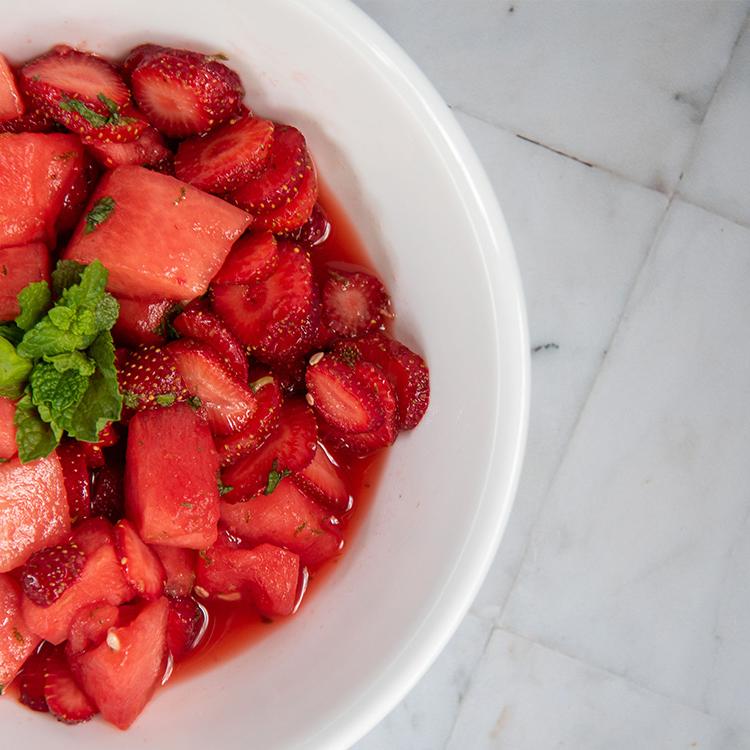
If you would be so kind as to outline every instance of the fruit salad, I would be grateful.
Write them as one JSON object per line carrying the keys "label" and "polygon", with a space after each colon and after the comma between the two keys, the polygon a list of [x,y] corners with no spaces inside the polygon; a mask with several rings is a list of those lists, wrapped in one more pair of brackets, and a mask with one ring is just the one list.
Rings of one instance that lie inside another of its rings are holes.
{"label": "fruit salad", "polygon": [[24,706],[73,725],[98,715],[122,730],[133,724],[156,690],[186,663],[231,634],[233,622],[280,621],[294,614],[326,565],[342,556],[374,460],[405,430],[416,428],[429,404],[429,374],[423,358],[390,335],[394,315],[388,292],[361,255],[344,218],[320,192],[318,173],[304,136],[294,125],[251,110],[240,79],[223,57],[145,43],[116,61],[63,45],[16,66],[0,55],[0,612],[0,693],[13,692]]}

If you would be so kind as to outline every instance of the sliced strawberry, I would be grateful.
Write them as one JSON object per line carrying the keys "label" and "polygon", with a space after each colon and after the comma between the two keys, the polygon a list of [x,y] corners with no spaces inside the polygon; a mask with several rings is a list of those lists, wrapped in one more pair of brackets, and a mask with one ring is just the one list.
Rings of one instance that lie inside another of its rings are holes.
{"label": "sliced strawberry", "polygon": [[119,374],[120,389],[123,394],[125,408],[131,411],[140,411],[144,409],[170,405],[188,398],[188,391],[184,382],[177,370],[173,355],[165,348],[152,346],[139,348],[131,353]]}
{"label": "sliced strawberry", "polygon": [[74,162],[76,166],[70,185],[62,200],[62,208],[57,218],[56,229],[59,234],[67,233],[73,230],[79,219],[87,203],[99,176],[99,168],[96,162],[85,152],[80,163]]}
{"label": "sliced strawberry", "polygon": [[86,518],[91,515],[91,496],[90,475],[82,442],[66,439],[60,443],[56,450],[61,463],[70,512],[71,522]]}
{"label": "sliced strawberry", "polygon": [[207,626],[207,619],[205,610],[190,596],[170,600],[167,627],[167,645],[175,661],[181,660],[198,644]]}
{"label": "sliced strawberry", "polygon": [[344,450],[353,456],[362,457],[368,455],[381,448],[391,445],[396,439],[398,432],[398,403],[395,390],[392,384],[378,367],[369,363],[362,362],[358,365],[365,368],[369,374],[364,376],[369,381],[372,391],[376,394],[384,416],[382,424],[378,427],[369,431],[358,433],[329,432],[326,437],[332,444]]}
{"label": "sliced strawberry", "polygon": [[45,676],[50,658],[54,650],[50,644],[43,642],[38,650],[28,658],[18,676],[19,686],[19,701],[32,710],[39,712],[49,712],[44,692]]}
{"label": "sliced strawberry", "polygon": [[[24,65],[20,72],[20,82],[24,93],[35,105],[46,109],[53,118],[69,129],[80,134],[94,137],[96,132],[114,135],[120,125],[126,124],[120,112],[130,99],[130,92],[115,68],[109,62],[98,56],[61,45]],[[120,136],[128,137],[129,129],[120,130]]]}
{"label": "sliced strawberry", "polygon": [[247,356],[242,345],[217,316],[209,310],[207,306],[202,300],[198,299],[190,303],[185,310],[176,316],[172,322],[173,328],[182,336],[204,344],[213,349],[241,382],[246,383],[248,379],[248,371]]}
{"label": "sliced strawberry", "polygon": [[7,122],[23,116],[26,108],[17,86],[15,76],[8,62],[4,56],[0,54],[0,122]]}
{"label": "sliced strawberry", "polygon": [[295,196],[307,171],[307,145],[301,132],[292,126],[277,124],[274,131],[274,136],[264,170],[233,192],[230,197],[232,201],[254,214],[274,210]]}
{"label": "sliced strawberry", "polygon": [[291,232],[301,227],[309,220],[318,196],[318,182],[316,170],[313,162],[308,154],[305,163],[305,172],[294,195],[281,199],[277,202],[272,202],[267,210],[255,214],[255,221],[254,226],[277,233]]}
{"label": "sliced strawberry", "polygon": [[256,409],[256,402],[253,392],[230,371],[220,356],[211,348],[187,339],[171,342],[167,348],[173,358],[177,371],[191,394],[199,398],[206,412],[212,431],[219,435],[226,435],[240,430],[248,423]]}
{"label": "sliced strawberry", "polygon": [[330,234],[331,228],[330,222],[324,209],[319,203],[315,203],[308,219],[303,225],[288,233],[288,237],[294,242],[299,243],[311,248],[321,244],[327,240]]}
{"label": "sliced strawberry", "polygon": [[140,597],[150,600],[158,597],[163,593],[166,575],[162,564],[159,558],[140,538],[131,523],[125,519],[121,519],[115,526],[115,547],[118,558],[123,568],[127,581]]}
{"label": "sliced strawberry", "polygon": [[352,499],[344,479],[338,468],[321,445],[319,445],[311,462],[305,469],[292,475],[293,481],[302,491],[339,514],[347,512],[351,507]]}
{"label": "sliced strawberry", "polygon": [[105,719],[122,730],[128,728],[145,707],[162,678],[167,658],[166,633],[169,608],[168,601],[163,597],[149,604],[127,625],[109,630],[105,642],[96,648],[73,658],[72,665],[85,691],[94,701]]}
{"label": "sliced strawberry", "polygon": [[66,650],[69,655],[76,654],[97,646],[105,640],[108,629],[117,623],[119,615],[119,608],[106,602],[99,602],[90,606],[80,609],[75,616],[71,624],[66,646]]}
{"label": "sliced strawberry", "polygon": [[261,233],[246,234],[235,243],[222,267],[213,279],[213,284],[250,284],[268,278],[276,267],[279,259],[277,240],[271,232],[259,232]]}
{"label": "sliced strawberry", "polygon": [[335,336],[346,337],[356,337],[382,327],[385,320],[391,318],[390,300],[384,287],[378,279],[368,273],[329,269],[327,277],[322,289],[322,317],[324,322]]}
{"label": "sliced strawberry", "polygon": [[91,510],[91,516],[106,519],[112,523],[116,523],[122,516],[124,507],[123,476],[122,468],[113,463],[104,465],[95,472],[92,485]]}
{"label": "sliced strawberry", "polygon": [[221,458],[222,466],[230,465],[239,457],[256,449],[278,425],[282,397],[278,382],[271,376],[264,376],[249,385],[255,394],[257,409],[248,423],[241,431],[232,435],[217,438],[216,445]]}
{"label": "sliced strawberry", "polygon": [[199,587],[211,597],[229,601],[248,595],[259,611],[267,617],[286,616],[294,611],[300,575],[300,557],[295,553],[271,544],[262,544],[251,549],[233,549],[218,544],[206,551],[199,561],[197,578]]}
{"label": "sliced strawberry", "polygon": [[236,502],[274,484],[274,475],[276,484],[280,477],[292,472],[301,471],[312,461],[317,445],[317,425],[313,411],[301,400],[290,400],[281,407],[278,426],[258,449],[242,457],[223,473],[223,484],[234,488],[224,497],[231,502]]}
{"label": "sliced strawberry", "polygon": [[187,597],[192,591],[195,579],[196,550],[160,545],[150,545],[159,558],[165,570],[166,578],[164,586],[164,593],[171,598]]}
{"label": "sliced strawberry", "polygon": [[97,443],[91,443],[81,442],[80,446],[85,456],[88,467],[92,469],[103,467],[106,461],[103,451],[104,448],[114,445],[119,439],[119,433],[116,427],[110,422],[102,430],[99,435],[100,439]]}
{"label": "sliced strawberry", "polygon": [[100,548],[105,545],[113,545],[114,541],[114,530],[111,524],[106,520],[102,518],[89,518],[77,525],[72,534],[72,540],[84,553],[89,558]]}
{"label": "sliced strawberry", "polygon": [[120,311],[118,319],[113,329],[113,334],[118,344],[133,348],[141,346],[152,346],[166,342],[167,315],[175,308],[175,301],[165,299],[156,301],[133,300],[124,298],[119,298]]}
{"label": "sliced strawberry", "polygon": [[289,478],[284,478],[269,495],[260,494],[240,503],[221,502],[221,518],[229,531],[251,545],[260,544],[266,542],[283,547],[300,555],[301,561],[307,565],[316,566],[339,553],[342,543],[341,536],[336,528],[337,520],[327,511],[301,492]]}
{"label": "sliced strawberry", "polygon": [[132,49],[122,64],[122,68],[128,78],[136,67],[143,61],[163,52],[169,49],[159,45],[149,43],[139,45]]}
{"label": "sliced strawberry", "polygon": [[268,157],[273,137],[274,124],[268,120],[249,116],[234,120],[203,137],[194,137],[182,142],[177,151],[175,162],[175,174],[177,178],[208,192],[224,195],[248,180],[263,167]]}
{"label": "sliced strawberry", "polygon": [[64,650],[61,646],[54,649],[48,658],[44,675],[44,696],[49,710],[57,720],[67,724],[77,724],[90,720],[97,712],[95,707],[88,697],[78,686],[74,679],[65,656]]}
{"label": "sliced strawberry", "polygon": [[58,131],[62,129],[60,125],[53,119],[45,108],[40,108],[36,104],[32,104],[22,116],[9,120],[0,122],[0,133],[48,133]]}
{"label": "sliced strawberry", "polygon": [[292,359],[305,351],[317,327],[319,311],[317,301],[317,293],[313,278],[311,262],[308,253],[289,243],[280,243],[278,263],[273,273],[264,280],[251,285],[237,284],[222,284],[213,287],[213,306],[239,340],[260,360],[271,363]]}
{"label": "sliced strawberry", "polygon": [[369,336],[339,343],[334,351],[351,361],[364,359],[380,367],[395,388],[398,400],[399,422],[399,429],[406,430],[414,428],[421,420],[429,404],[429,372],[424,359],[401,343],[379,333]]}
{"label": "sliced strawberry", "polygon": [[46,548],[33,554],[20,570],[20,582],[24,593],[31,601],[40,606],[46,607],[58,600],[69,587],[79,579],[86,561],[86,554],[73,542]]}
{"label": "sliced strawberry", "polygon": [[158,51],[150,50],[145,54],[141,51],[137,64],[125,63],[131,71],[131,84],[136,101],[153,126],[169,137],[183,137],[205,133],[226,120],[237,110],[245,92],[236,73],[210,56],[187,50],[164,48]]}
{"label": "sliced strawberry", "polygon": [[[87,145],[106,144],[124,144],[137,142],[145,131],[151,127],[144,117],[136,108],[129,104],[121,108],[118,107],[111,102],[107,102],[106,105],[110,113],[103,124],[89,124],[89,128],[77,130],[83,143]],[[100,123],[98,119],[94,118],[94,123]],[[88,122],[91,118],[85,118]]]}
{"label": "sliced strawberry", "polygon": [[86,140],[87,148],[102,165],[111,169],[125,165],[139,165],[151,167],[157,166],[171,158],[171,153],[159,132],[151,126],[142,127],[138,137],[127,142]]}

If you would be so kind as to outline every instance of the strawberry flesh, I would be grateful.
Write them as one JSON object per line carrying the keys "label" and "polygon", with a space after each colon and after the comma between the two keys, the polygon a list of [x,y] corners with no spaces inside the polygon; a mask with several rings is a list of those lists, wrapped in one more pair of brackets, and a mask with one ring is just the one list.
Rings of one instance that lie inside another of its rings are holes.
{"label": "strawberry flesh", "polygon": [[105,464],[95,472],[92,484],[91,511],[92,516],[106,519],[112,523],[116,523],[122,516],[124,508],[123,471],[116,463]]}
{"label": "strawberry flesh", "polygon": [[184,400],[189,396],[185,382],[177,370],[176,363],[168,348],[150,346],[137,349],[131,353],[119,373],[119,382],[126,409],[132,412],[162,406],[167,406]]}
{"label": "strawberry flesh", "polygon": [[44,607],[48,606],[59,599],[69,586],[79,578],[86,561],[86,557],[82,550],[74,543],[63,544],[41,550],[33,554],[21,569],[20,574],[20,581],[24,594],[33,602]]}
{"label": "strawberry flesh", "polygon": [[67,724],[77,724],[90,720],[96,713],[96,707],[76,683],[70,669],[62,647],[57,647],[51,651],[47,659],[44,675],[44,697],[49,710],[57,720]]}
{"label": "strawberry flesh", "polygon": [[90,474],[82,444],[74,440],[65,439],[61,442],[57,449],[57,453],[61,463],[72,523],[91,516],[91,495]]}
{"label": "strawberry flesh", "polygon": [[19,699],[21,703],[34,711],[45,713],[49,711],[44,693],[45,677],[49,660],[54,648],[49,644],[43,642],[40,648],[31,654],[24,664],[18,678],[19,686]]}
{"label": "strawberry flesh", "polygon": [[116,553],[121,564],[127,581],[140,597],[149,600],[159,597],[163,592],[166,578],[164,568],[158,556],[140,538],[131,523],[126,519],[122,519],[115,525],[114,540]]}
{"label": "strawberry flesh", "polygon": [[380,281],[370,274],[359,271],[355,272],[329,269],[327,277],[322,289],[322,320],[336,337],[356,337],[381,328],[385,320],[391,318],[390,300],[384,287]]}
{"label": "strawberry flesh", "polygon": [[327,240],[331,231],[331,224],[324,209],[318,202],[313,207],[309,218],[303,225],[292,231],[287,236],[294,242],[299,243],[311,248],[321,244]]}
{"label": "strawberry flesh", "polygon": [[207,623],[205,610],[191,597],[188,596],[170,600],[167,627],[167,646],[175,662],[183,659],[197,644],[205,629]]}
{"label": "strawberry flesh", "polygon": [[306,468],[292,475],[292,479],[301,490],[335,512],[341,514],[347,512],[351,507],[352,499],[344,479],[335,463],[331,459],[324,448],[319,445],[311,462]]}
{"label": "strawberry flesh", "polygon": [[114,541],[114,530],[112,524],[103,518],[95,518],[87,519],[80,523],[73,529],[72,536],[72,540],[84,553],[87,557],[91,557],[97,550],[106,545],[113,545]]}
{"label": "strawberry flesh", "polygon": [[102,166],[112,170],[118,166],[135,165],[154,167],[164,163],[170,159],[172,155],[159,131],[150,126],[145,126],[141,130],[138,137],[126,142],[108,141],[87,141],[86,144],[88,149]]}
{"label": "strawberry flesh", "polygon": [[151,545],[152,548],[159,558],[164,568],[166,577],[164,585],[164,593],[171,598],[187,597],[193,589],[195,578],[196,550],[160,545]]}
{"label": "strawberry flesh", "polygon": [[276,267],[279,258],[277,240],[271,232],[259,232],[261,233],[246,234],[236,242],[226,259],[222,267],[213,279],[213,284],[251,284],[268,278]]}

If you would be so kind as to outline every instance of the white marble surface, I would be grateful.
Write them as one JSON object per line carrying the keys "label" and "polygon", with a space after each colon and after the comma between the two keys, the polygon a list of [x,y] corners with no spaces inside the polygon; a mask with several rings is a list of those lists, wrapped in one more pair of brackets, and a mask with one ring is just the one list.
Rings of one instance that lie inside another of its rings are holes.
{"label": "white marble surface", "polygon": [[515,243],[527,294],[532,345],[533,395],[527,460],[511,522],[487,581],[453,641],[415,689],[384,721],[356,745],[356,750],[515,750],[750,749],[750,355],[746,344],[750,325],[750,0],[699,2],[695,0],[356,0],[413,55],[451,105],[483,161],[497,192]]}

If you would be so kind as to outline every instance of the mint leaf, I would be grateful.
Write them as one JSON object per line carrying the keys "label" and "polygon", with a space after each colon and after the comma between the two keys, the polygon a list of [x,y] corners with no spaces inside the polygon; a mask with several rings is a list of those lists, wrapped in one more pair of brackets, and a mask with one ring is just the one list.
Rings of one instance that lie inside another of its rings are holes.
{"label": "mint leaf", "polygon": [[41,319],[51,304],[51,295],[47,281],[31,282],[19,292],[17,297],[21,311],[15,320],[17,326],[24,330],[29,330]]}
{"label": "mint leaf", "polygon": [[63,291],[72,285],[80,283],[81,275],[87,266],[76,261],[70,260],[60,260],[52,274],[52,290],[55,298],[61,297]]}
{"label": "mint leaf", "polygon": [[25,395],[16,405],[14,421],[16,428],[16,441],[20,461],[24,463],[47,456],[55,449],[61,437],[61,433],[42,420],[33,404],[29,395]]}
{"label": "mint leaf", "polygon": [[116,204],[115,200],[111,196],[106,196],[96,201],[90,212],[86,215],[84,233],[91,233],[101,224],[107,220],[111,215],[115,208]]}
{"label": "mint leaf", "polygon": [[278,462],[275,458],[272,465],[272,470],[269,472],[267,485],[264,491],[264,495],[270,495],[276,488],[283,479],[291,474],[291,470],[285,469],[278,472]]}
{"label": "mint leaf", "polygon": [[24,385],[32,368],[32,362],[18,354],[13,344],[4,338],[0,338],[0,396],[13,399],[20,397],[23,391]]}
{"label": "mint leaf", "polygon": [[166,393],[164,394],[160,394],[155,397],[155,402],[160,406],[164,407],[168,407],[174,404],[176,400],[176,395],[173,393]]}
{"label": "mint leaf", "polygon": [[[22,341],[16,349],[20,355],[31,359],[51,356],[86,348],[92,343],[96,333],[87,333],[79,332],[80,327],[76,326],[76,330],[64,331],[57,327],[47,316],[33,328],[26,333]],[[89,316],[92,320],[91,329],[93,329],[93,314],[89,312]]]}
{"label": "mint leaf", "polygon": [[11,322],[12,323],[6,323],[0,324],[0,338],[3,338],[16,346],[23,339],[24,331],[18,327],[15,323]]}
{"label": "mint leaf", "polygon": [[218,477],[217,480],[218,485],[219,495],[222,496],[229,493],[229,492],[233,491],[234,487],[228,485],[224,485],[220,477]]}
{"label": "mint leaf", "polygon": [[64,98],[59,104],[60,109],[67,112],[72,112],[76,113],[82,117],[91,125],[96,128],[101,128],[107,124],[108,119],[92,109],[83,102],[77,99],[69,98]]}
{"label": "mint leaf", "polygon": [[68,431],[71,436],[79,440],[90,442],[97,442],[101,431],[109,422],[120,420],[123,399],[119,390],[115,365],[115,347],[110,331],[104,331],[99,334],[87,353],[96,365],[96,370],[89,380],[88,387],[71,421]]}
{"label": "mint leaf", "polygon": [[110,330],[115,324],[118,318],[120,307],[118,301],[111,295],[107,293],[102,298],[96,306],[94,313],[94,322],[96,327],[99,331]]}
{"label": "mint leaf", "polygon": [[81,352],[76,351],[43,358],[47,362],[51,364],[61,373],[70,370],[76,370],[80,375],[88,376],[94,373],[96,366],[94,362]]}
{"label": "mint leaf", "polygon": [[29,381],[31,388],[31,396],[33,404],[37,407],[40,417],[46,422],[65,430],[70,431],[71,420],[89,385],[89,377],[71,369],[61,372],[51,363],[39,363],[33,368]]}

